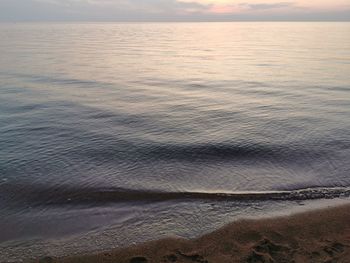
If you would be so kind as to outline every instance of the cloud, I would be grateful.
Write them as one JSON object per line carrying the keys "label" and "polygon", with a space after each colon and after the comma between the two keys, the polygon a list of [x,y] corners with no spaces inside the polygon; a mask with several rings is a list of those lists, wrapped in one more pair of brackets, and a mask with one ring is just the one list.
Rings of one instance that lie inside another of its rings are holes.
{"label": "cloud", "polygon": [[84,21],[118,21],[165,20],[174,20],[177,16],[181,16],[192,13],[200,13],[209,8],[208,5],[189,1],[184,2],[176,0],[0,0],[0,20],[14,21],[19,20],[42,21],[40,20],[61,21],[71,20]]}
{"label": "cloud", "polygon": [[290,2],[273,2],[273,0],[246,0],[242,3],[238,3],[233,0],[0,0],[0,21],[214,21],[249,20],[323,20],[350,20],[350,12],[348,7],[343,7],[348,0],[317,0],[319,3],[327,1],[327,7],[320,9],[314,9],[310,8],[306,11],[302,4],[307,0],[290,0]]}
{"label": "cloud", "polygon": [[247,8],[251,10],[259,10],[276,9],[281,8],[294,7],[295,5],[295,3],[291,2],[280,2],[278,3],[262,3],[256,4],[244,3],[240,3],[239,6]]}
{"label": "cloud", "polygon": [[110,8],[115,11],[120,11],[124,10],[130,12],[137,10],[141,10],[146,13],[149,12],[151,13],[158,12],[179,11],[194,10],[200,11],[206,9],[207,9],[207,5],[197,2],[173,0],[32,0],[40,3],[47,4],[52,4],[63,7],[70,8],[84,8],[86,9],[93,8],[97,11],[102,9],[102,10],[106,11],[106,8]]}

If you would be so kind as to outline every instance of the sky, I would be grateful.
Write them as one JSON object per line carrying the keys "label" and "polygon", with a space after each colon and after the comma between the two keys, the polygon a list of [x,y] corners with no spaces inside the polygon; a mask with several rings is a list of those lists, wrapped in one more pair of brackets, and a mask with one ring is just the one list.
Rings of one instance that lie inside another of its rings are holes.
{"label": "sky", "polygon": [[270,21],[279,20],[294,21],[323,20],[327,21],[331,20],[350,21],[350,0],[0,0],[0,21],[8,21],[12,22],[21,21],[247,21]]}

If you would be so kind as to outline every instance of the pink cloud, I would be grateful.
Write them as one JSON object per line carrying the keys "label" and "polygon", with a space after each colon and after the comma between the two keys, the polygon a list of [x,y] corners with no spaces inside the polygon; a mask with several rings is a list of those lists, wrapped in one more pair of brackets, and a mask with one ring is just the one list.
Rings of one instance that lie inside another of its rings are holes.
{"label": "pink cloud", "polygon": [[234,13],[238,12],[239,10],[240,9],[236,6],[230,5],[213,5],[209,10],[209,12],[217,14]]}

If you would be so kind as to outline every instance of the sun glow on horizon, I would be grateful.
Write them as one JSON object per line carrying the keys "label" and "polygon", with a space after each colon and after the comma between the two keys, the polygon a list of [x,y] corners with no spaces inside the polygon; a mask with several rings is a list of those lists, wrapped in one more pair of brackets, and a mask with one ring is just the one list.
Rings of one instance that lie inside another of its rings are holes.
{"label": "sun glow on horizon", "polygon": [[339,11],[343,10],[350,9],[350,2],[347,0],[336,0],[332,1],[328,0],[319,0],[315,1],[301,0],[282,1],[274,0],[244,0],[240,1],[226,0],[180,0],[180,2],[189,3],[197,3],[209,7],[204,11],[207,12],[217,14],[242,13],[253,12],[261,13],[272,12],[293,12],[297,11],[301,12],[320,11],[325,11],[330,10]]}

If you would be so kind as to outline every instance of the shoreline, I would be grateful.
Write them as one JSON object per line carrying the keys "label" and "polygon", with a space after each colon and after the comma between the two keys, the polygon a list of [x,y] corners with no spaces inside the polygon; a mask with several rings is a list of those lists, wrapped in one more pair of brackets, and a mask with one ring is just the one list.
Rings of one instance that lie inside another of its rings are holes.
{"label": "shoreline", "polygon": [[102,262],[132,263],[165,262],[199,262],[203,263],[218,262],[222,263],[229,262],[296,262],[335,262],[348,263],[350,258],[350,204],[331,207],[293,214],[289,216],[281,216],[259,219],[245,219],[233,222],[215,231],[198,238],[189,240],[180,238],[169,238],[152,241],[124,248],[119,248],[97,254],[65,257],[59,258],[46,257],[33,262],[55,262],[70,263],[85,262],[89,263]]}

